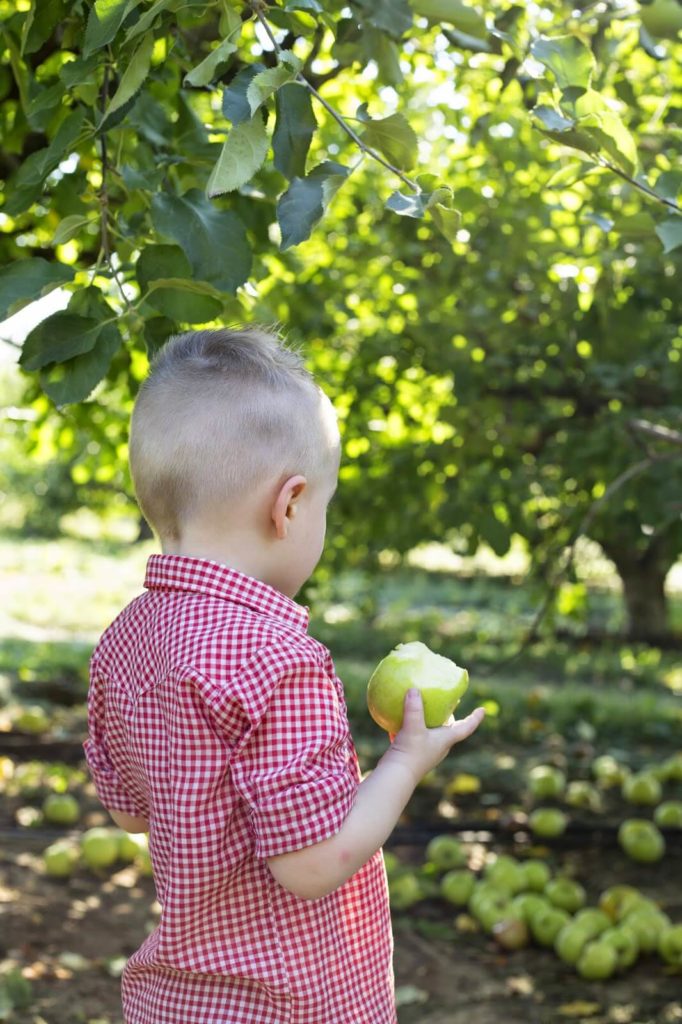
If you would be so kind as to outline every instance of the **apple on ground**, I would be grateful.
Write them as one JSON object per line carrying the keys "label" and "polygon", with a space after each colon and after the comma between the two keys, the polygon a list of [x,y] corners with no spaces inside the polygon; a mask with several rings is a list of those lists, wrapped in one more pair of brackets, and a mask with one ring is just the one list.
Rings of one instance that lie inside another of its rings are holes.
{"label": "apple on ground", "polygon": [[639,890],[632,886],[624,884],[619,884],[607,888],[601,894],[598,902],[601,909],[614,921],[620,921],[626,913],[640,903],[644,898]]}
{"label": "apple on ground", "polygon": [[111,866],[119,858],[119,838],[116,830],[112,828],[94,827],[84,833],[81,840],[81,848],[83,859],[90,868],[103,868]]}
{"label": "apple on ground", "polygon": [[682,750],[672,755],[663,762],[663,766],[666,779],[670,781],[682,781]]}
{"label": "apple on ground", "polygon": [[530,813],[528,818],[528,822],[533,834],[541,838],[555,838],[563,834],[568,824],[568,818],[559,808],[538,808]]}
{"label": "apple on ground", "polygon": [[576,964],[585,946],[591,939],[589,931],[579,925],[576,925],[571,919],[557,934],[554,944],[554,950],[563,962],[571,964]]}
{"label": "apple on ground", "polygon": [[591,765],[591,771],[598,783],[604,788],[609,788],[618,785],[622,785],[626,777],[631,773],[628,767],[621,764],[612,755],[604,754],[594,759]]}
{"label": "apple on ground", "polygon": [[665,839],[656,825],[651,821],[644,819],[629,819],[621,823],[618,832],[618,841],[621,847],[628,857],[638,862],[645,863],[653,863],[658,861],[663,857],[666,848]]}
{"label": "apple on ground", "polygon": [[534,858],[521,863],[521,866],[525,880],[526,888],[535,892],[543,892],[547,884],[551,878],[551,871],[548,865],[544,861]]}
{"label": "apple on ground", "polygon": [[660,936],[665,929],[671,922],[667,915],[660,911],[652,911],[645,908],[641,909],[635,908],[624,917],[622,924],[630,928],[636,935],[639,947],[642,952],[649,953],[654,952],[657,948]]}
{"label": "apple on ground", "polygon": [[677,967],[682,967],[682,924],[671,924],[664,927],[659,934],[658,945],[658,951],[660,955],[667,963]]}
{"label": "apple on ground", "polygon": [[533,937],[540,946],[553,947],[560,930],[570,922],[571,918],[568,912],[557,907],[549,906],[534,913],[530,921],[530,926]]}
{"label": "apple on ground", "polygon": [[558,877],[549,882],[545,890],[545,894],[552,904],[572,914],[585,905],[587,896],[584,888],[578,881],[565,877]]}
{"label": "apple on ground", "polygon": [[639,954],[639,945],[636,932],[625,924],[621,924],[606,929],[600,935],[601,940],[613,946],[617,956],[616,967],[617,971],[625,970],[634,964]]}
{"label": "apple on ground", "polygon": [[127,863],[132,863],[137,859],[141,851],[147,850],[147,841],[146,834],[142,833],[128,833],[122,829],[115,832],[118,839],[118,859]]}
{"label": "apple on ground", "polygon": [[533,767],[529,773],[529,788],[534,796],[541,799],[556,798],[562,794],[566,785],[566,778],[564,772],[552,765],[542,764]]}
{"label": "apple on ground", "polygon": [[427,862],[434,864],[439,870],[448,870],[466,866],[468,859],[467,853],[460,842],[454,836],[446,835],[439,835],[430,840],[426,847],[425,856]]}
{"label": "apple on ground", "polygon": [[595,938],[612,926],[612,921],[608,914],[603,910],[593,907],[586,907],[575,914],[574,921],[589,932],[591,937]]}
{"label": "apple on ground", "polygon": [[53,877],[69,877],[79,860],[80,853],[77,845],[70,840],[60,839],[48,846],[43,853],[43,860],[46,873]]}
{"label": "apple on ground", "polygon": [[498,888],[506,890],[510,895],[515,895],[525,889],[525,876],[521,866],[514,858],[504,855],[499,855],[495,860],[487,863],[484,869],[484,878]]}
{"label": "apple on ground", "polygon": [[476,884],[476,875],[467,869],[458,869],[447,872],[440,880],[440,891],[442,896],[447,902],[457,906],[463,906],[467,905]]}
{"label": "apple on ground", "polygon": [[495,924],[504,918],[513,916],[509,894],[505,891],[501,891],[484,882],[479,882],[474,889],[470,898],[468,906],[470,913],[481,925],[485,931],[490,932]]}
{"label": "apple on ground", "polygon": [[602,810],[603,805],[601,795],[594,785],[584,780],[572,780],[568,785],[565,795],[565,799],[567,804],[574,807],[598,812]]}
{"label": "apple on ground", "polygon": [[512,951],[527,947],[530,940],[530,934],[526,922],[520,918],[516,917],[506,917],[492,925],[492,934],[495,940],[502,948]]}
{"label": "apple on ground", "polygon": [[612,945],[600,939],[588,941],[577,960],[576,966],[578,973],[584,978],[590,980],[605,980],[614,973],[617,963],[617,954]]}
{"label": "apple on ground", "polygon": [[523,917],[526,922],[532,925],[535,916],[553,907],[544,896],[536,892],[525,892],[517,895],[512,900],[511,905],[515,914]]}
{"label": "apple on ground", "polygon": [[402,724],[405,695],[410,688],[417,688],[421,691],[425,722],[428,728],[438,727],[446,723],[458,705],[468,686],[469,679],[467,670],[459,667],[451,660],[433,652],[423,643],[416,641],[399,645],[379,663],[369,680],[367,691],[367,702],[370,715],[378,725],[392,734],[398,733]]}
{"label": "apple on ground", "polygon": [[391,907],[398,910],[406,909],[422,899],[422,890],[416,875],[408,870],[388,879],[389,899]]}
{"label": "apple on ground", "polygon": [[623,781],[621,792],[624,799],[633,805],[652,806],[659,803],[661,799],[662,791],[660,782],[652,772],[642,771],[628,777]]}
{"label": "apple on ground", "polygon": [[45,799],[42,806],[43,815],[47,821],[54,824],[70,825],[77,822],[80,816],[80,806],[77,800],[73,795],[66,793],[51,793]]}
{"label": "apple on ground", "polygon": [[659,827],[664,828],[682,828],[682,801],[676,800],[670,800],[660,803],[656,808],[653,816],[655,824]]}

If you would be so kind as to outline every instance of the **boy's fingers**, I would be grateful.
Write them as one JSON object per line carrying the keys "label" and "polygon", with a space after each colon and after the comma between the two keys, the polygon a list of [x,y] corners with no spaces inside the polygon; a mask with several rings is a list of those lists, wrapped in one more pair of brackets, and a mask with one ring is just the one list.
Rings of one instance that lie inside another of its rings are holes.
{"label": "boy's fingers", "polygon": [[402,728],[424,728],[424,716],[423,703],[421,693],[417,688],[410,688],[405,695],[403,719]]}
{"label": "boy's fingers", "polygon": [[474,732],[481,723],[485,716],[485,710],[479,707],[463,719],[454,721],[454,724],[445,726],[450,734],[453,744],[466,738]]}

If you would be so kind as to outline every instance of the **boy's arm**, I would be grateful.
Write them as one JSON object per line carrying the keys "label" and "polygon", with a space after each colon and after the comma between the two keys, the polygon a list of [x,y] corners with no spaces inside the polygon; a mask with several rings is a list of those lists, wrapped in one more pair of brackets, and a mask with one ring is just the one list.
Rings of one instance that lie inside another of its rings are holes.
{"label": "boy's arm", "polygon": [[483,708],[479,708],[463,720],[435,729],[426,729],[420,692],[412,689],[406,696],[403,726],[388,750],[371,773],[360,785],[352,808],[339,831],[328,839],[292,852],[268,858],[268,865],[277,882],[297,896],[306,899],[316,899],[331,893],[358,871],[384,843],[392,831],[420,779],[446,756],[452,746],[466,738],[478,727],[484,716]]}
{"label": "boy's arm", "polygon": [[138,833],[149,832],[149,823],[147,819],[143,817],[136,817],[120,811],[106,809],[118,827],[130,833]]}

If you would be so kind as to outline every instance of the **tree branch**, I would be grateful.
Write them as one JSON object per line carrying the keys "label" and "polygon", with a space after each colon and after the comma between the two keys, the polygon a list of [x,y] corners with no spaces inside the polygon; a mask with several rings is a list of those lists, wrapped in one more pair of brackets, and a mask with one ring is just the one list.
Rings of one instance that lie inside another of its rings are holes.
{"label": "tree branch", "polygon": [[629,421],[629,426],[636,431],[640,432],[656,439],[677,445],[682,447],[682,432],[677,431],[665,426],[640,419],[634,419]]}

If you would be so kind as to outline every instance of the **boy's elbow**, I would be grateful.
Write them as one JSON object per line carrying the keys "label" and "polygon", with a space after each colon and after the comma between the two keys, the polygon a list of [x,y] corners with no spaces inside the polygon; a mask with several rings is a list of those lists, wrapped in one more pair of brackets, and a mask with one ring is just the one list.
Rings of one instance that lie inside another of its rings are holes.
{"label": "boy's elbow", "polygon": [[299,863],[296,858],[296,853],[273,857],[268,859],[268,867],[275,880],[280,886],[300,899],[309,900],[316,900],[328,895],[338,887],[338,883],[327,877],[321,876],[304,864]]}

